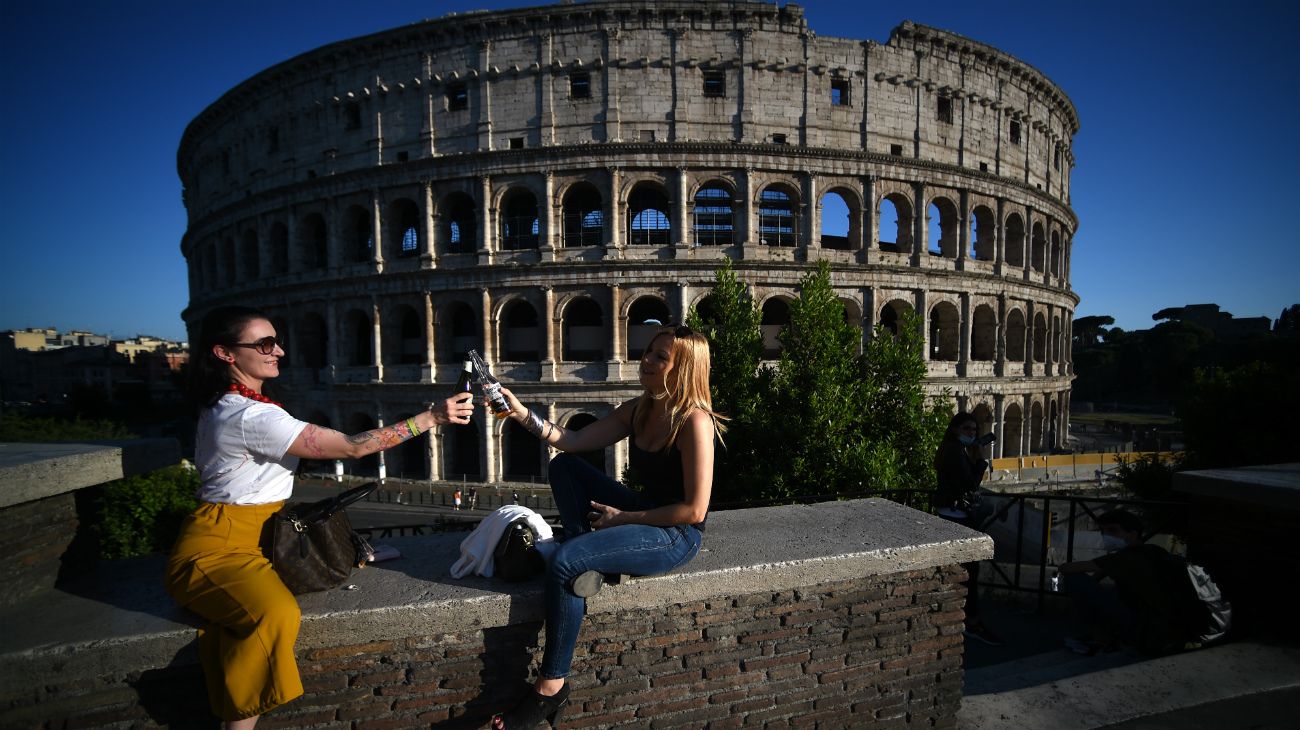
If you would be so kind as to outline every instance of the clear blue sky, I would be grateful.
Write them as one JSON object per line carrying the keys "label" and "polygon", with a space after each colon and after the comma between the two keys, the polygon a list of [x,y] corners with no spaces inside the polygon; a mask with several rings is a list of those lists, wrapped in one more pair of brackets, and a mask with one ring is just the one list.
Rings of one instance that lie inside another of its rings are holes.
{"label": "clear blue sky", "polygon": [[[1105,0],[1077,3],[999,0],[911,3],[812,0],[804,3],[811,27],[818,35],[883,40],[904,18],[947,29],[995,46],[1040,69],[1072,98],[1082,122],[1074,147],[1073,205],[1081,221],[1073,249],[1072,280],[1082,300],[1075,315],[1110,314],[1127,330],[1150,327],[1152,313],[1168,306],[1214,302],[1236,316],[1277,316],[1283,307],[1300,301],[1300,184],[1299,3],[1279,1]],[[0,282],[0,330],[38,326],[86,329],[122,337],[143,333],[179,339],[185,336],[179,313],[188,300],[187,277],[178,245],[186,225],[174,155],[186,123],[227,90],[260,70],[321,45],[458,11],[540,4],[476,0],[443,3],[402,0],[349,1],[5,0],[0,6],[0,78],[7,97],[0,107],[0,243],[5,256]]]}

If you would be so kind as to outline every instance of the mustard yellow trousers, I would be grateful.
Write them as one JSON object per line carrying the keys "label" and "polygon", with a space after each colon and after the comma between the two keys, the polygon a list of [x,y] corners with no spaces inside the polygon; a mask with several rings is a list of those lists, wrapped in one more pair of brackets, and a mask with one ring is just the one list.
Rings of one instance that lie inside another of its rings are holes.
{"label": "mustard yellow trousers", "polygon": [[304,694],[293,650],[300,624],[300,611],[296,599],[277,576],[262,546],[269,546],[269,521],[283,502],[261,505],[202,504],[184,522],[167,567],[166,588],[179,604],[203,618],[206,623],[198,632],[198,649],[213,713],[222,720],[237,720],[259,715]]}

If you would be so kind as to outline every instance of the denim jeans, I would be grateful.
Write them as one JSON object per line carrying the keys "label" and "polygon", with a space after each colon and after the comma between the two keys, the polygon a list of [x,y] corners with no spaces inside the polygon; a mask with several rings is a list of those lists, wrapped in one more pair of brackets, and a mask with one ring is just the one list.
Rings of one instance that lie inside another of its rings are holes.
{"label": "denim jeans", "polygon": [[563,453],[550,462],[549,481],[563,523],[562,542],[550,561],[545,574],[546,642],[540,673],[544,679],[567,678],[586,606],[586,600],[573,594],[571,584],[574,578],[589,570],[610,574],[649,575],[667,572],[685,564],[698,553],[702,538],[700,531],[692,526],[661,527],[645,525],[624,525],[592,531],[587,516],[591,500],[623,510],[652,509],[641,495],[628,489],[579,457]]}
{"label": "denim jeans", "polygon": [[[1072,573],[1063,575],[1066,591],[1072,602],[1071,628],[1076,638],[1110,638],[1136,645],[1138,638],[1138,626],[1137,615],[1123,603],[1116,588],[1109,584],[1103,584],[1096,578],[1085,573]],[[1106,636],[1093,636],[1098,629]]]}

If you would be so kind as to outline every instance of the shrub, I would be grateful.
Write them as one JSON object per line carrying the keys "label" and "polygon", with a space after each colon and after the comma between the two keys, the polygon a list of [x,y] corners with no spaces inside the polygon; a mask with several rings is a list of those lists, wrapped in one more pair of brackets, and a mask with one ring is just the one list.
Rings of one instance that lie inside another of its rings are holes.
{"label": "shrub", "polygon": [[110,559],[130,557],[169,551],[178,534],[181,522],[197,505],[194,495],[200,484],[196,470],[187,463],[107,483],[103,486],[100,516],[96,531],[99,539],[101,556]]}

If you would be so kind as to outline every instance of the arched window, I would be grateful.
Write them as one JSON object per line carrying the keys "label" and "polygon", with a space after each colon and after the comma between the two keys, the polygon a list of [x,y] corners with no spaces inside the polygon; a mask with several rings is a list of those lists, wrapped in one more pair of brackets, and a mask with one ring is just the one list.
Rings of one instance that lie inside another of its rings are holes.
{"label": "arched window", "polygon": [[595,187],[588,183],[577,183],[565,194],[563,217],[564,222],[563,245],[567,247],[601,246],[604,236],[604,215],[602,198]]}
{"label": "arched window", "polygon": [[972,210],[970,239],[972,243],[971,255],[975,260],[992,261],[995,257],[996,226],[994,213],[987,206],[977,206]]}
{"label": "arched window", "polygon": [[667,197],[660,187],[652,183],[640,183],[633,189],[628,201],[628,243],[632,245],[645,245],[662,246],[668,244],[670,232],[669,205]]}
{"label": "arched window", "polygon": [[927,212],[928,218],[929,254],[954,259],[958,252],[958,211],[956,205],[946,198],[939,197],[934,199]]}
{"label": "arched window", "polygon": [[535,196],[527,189],[517,189],[508,193],[503,201],[501,223],[501,234],[500,249],[507,251],[516,250],[537,249],[539,240],[539,225],[538,208]]}
{"label": "arched window", "polygon": [[387,233],[390,242],[387,247],[393,257],[406,257],[418,255],[420,248],[420,234],[418,230],[419,218],[419,209],[411,199],[401,198],[394,201],[388,208],[387,217],[389,223]]}
{"label": "arched window", "polygon": [[260,249],[257,234],[253,229],[248,229],[243,232],[240,254],[240,270],[241,278],[246,281],[253,281],[258,278],[260,271]]}
{"label": "arched window", "polygon": [[[913,240],[912,223],[913,219],[911,201],[899,192],[887,194],[881,201],[878,214],[879,228],[879,246],[882,251],[886,251],[911,253]],[[886,237],[892,234],[892,240]]]}
{"label": "arched window", "polygon": [[851,249],[850,240],[851,231],[854,227],[850,207],[843,196],[839,193],[832,191],[826,193],[822,198],[821,207],[820,236],[821,246],[826,249],[839,250],[847,250]]}
{"label": "arched window", "polygon": [[326,268],[327,262],[327,230],[324,217],[318,213],[314,213],[307,216],[302,223],[301,240],[301,253],[304,270],[318,270]]}
{"label": "arched window", "polygon": [[627,340],[626,361],[633,362],[639,360],[656,332],[671,320],[667,305],[662,300],[652,296],[644,296],[634,301],[629,309],[627,332]]}
{"label": "arched window", "polygon": [[1045,357],[1047,341],[1047,329],[1046,320],[1042,313],[1037,313],[1034,317],[1033,342],[1033,358],[1034,362],[1041,363],[1045,361]]}
{"label": "arched window", "polygon": [[270,236],[272,274],[284,274],[289,272],[289,241],[287,228],[283,222],[277,222],[272,225]]}
{"label": "arched window", "polygon": [[221,249],[223,260],[222,267],[225,283],[229,284],[234,282],[237,277],[237,253],[235,249],[235,242],[231,239],[226,239],[222,242]]}
{"label": "arched window", "polygon": [[537,313],[532,304],[524,300],[517,300],[507,305],[504,317],[504,324],[502,340],[502,358],[507,361],[518,362],[541,361],[543,357],[539,349],[540,342]]}
{"label": "arched window", "polygon": [[354,309],[349,311],[345,318],[346,345],[348,354],[347,365],[352,366],[368,366],[373,364],[373,330],[370,318],[364,311]]}
{"label": "arched window", "polygon": [[482,480],[482,472],[480,464],[480,440],[478,428],[462,427],[460,428],[445,428],[440,431],[444,442],[443,456],[444,468],[444,479],[451,481],[473,481],[477,482]]}
{"label": "arched window", "polygon": [[395,361],[399,364],[417,364],[426,362],[427,356],[422,318],[413,307],[404,305],[397,308],[393,313],[397,320],[398,326],[395,332],[390,333],[388,339],[395,341],[396,346]]}
{"label": "arched window", "polygon": [[315,376],[317,372],[328,365],[328,331],[325,320],[321,315],[314,313],[307,313],[300,318],[297,326],[298,340],[297,347],[302,364]]}
{"label": "arched window", "polygon": [[1021,438],[1023,426],[1022,410],[1019,403],[1011,403],[1004,409],[1003,424],[1003,438],[1001,450],[1004,457],[1016,457],[1021,456]]}
{"label": "arched window", "polygon": [[1015,212],[1007,216],[1005,227],[1005,254],[1006,263],[1012,266],[1023,267],[1024,261],[1025,230],[1022,218]]}
{"label": "arched window", "polygon": [[930,311],[929,321],[930,347],[930,359],[934,361],[955,361],[959,360],[960,324],[960,318],[956,308],[951,302],[938,302]]}
{"label": "arched window", "polygon": [[442,253],[451,254],[473,253],[477,248],[476,231],[476,212],[474,201],[465,193],[453,193],[443,200],[441,222],[442,228],[441,237],[443,248]]}
{"label": "arched window", "polygon": [[1035,221],[1032,231],[1032,256],[1031,265],[1034,271],[1040,272],[1044,272],[1046,242],[1043,227],[1041,223]]}
{"label": "arched window", "polygon": [[1059,277],[1062,271],[1061,262],[1061,240],[1059,231],[1053,231],[1051,237],[1050,266],[1050,272],[1052,276]]}
{"label": "arched window", "polygon": [[342,227],[344,239],[346,261],[353,263],[365,263],[373,260],[374,241],[370,215],[363,207],[356,205],[351,205],[344,213]]}
{"label": "arched window", "polygon": [[527,432],[525,428],[513,419],[507,419],[503,431],[503,452],[504,460],[503,477],[508,481],[534,481],[542,476],[542,455],[538,439]]}
{"label": "arched window", "polygon": [[451,305],[448,310],[450,340],[442,351],[447,353],[453,362],[464,362],[470,349],[480,349],[478,328],[475,315],[470,306],[460,302]]}
{"label": "arched window", "polygon": [[996,353],[996,339],[997,333],[996,316],[992,308],[988,305],[978,305],[974,310],[972,322],[971,359],[978,361],[991,361],[995,359]]}
{"label": "arched window", "polygon": [[780,358],[781,346],[778,337],[783,327],[789,323],[790,315],[788,302],[780,297],[772,297],[763,304],[761,311],[760,329],[763,337],[763,343],[764,349],[762,357],[770,360]]}
{"label": "arched window", "polygon": [[794,247],[798,245],[798,217],[795,199],[791,193],[782,187],[774,186],[762,190],[759,197],[758,221],[760,240],[765,245],[784,247]]}
{"label": "arched window", "polygon": [[1030,448],[1031,452],[1040,452],[1044,450],[1043,436],[1044,426],[1044,412],[1042,404],[1037,401],[1032,403],[1030,411]]}
{"label": "arched window", "polygon": [[564,308],[562,329],[563,335],[562,359],[566,361],[602,361],[607,359],[606,348],[609,339],[606,330],[603,313],[599,305],[590,298],[580,297]]}
{"label": "arched window", "polygon": [[1006,359],[1010,362],[1023,362],[1025,358],[1025,348],[1026,326],[1023,313],[1018,309],[1013,309],[1007,314],[1006,349]]}
{"label": "arched window", "polygon": [[904,313],[913,312],[914,308],[909,302],[899,299],[889,301],[881,308],[880,325],[897,337]]}
{"label": "arched window", "polygon": [[701,187],[694,197],[694,225],[695,241],[697,245],[728,246],[734,244],[734,209],[732,192],[721,184],[714,182]]}

